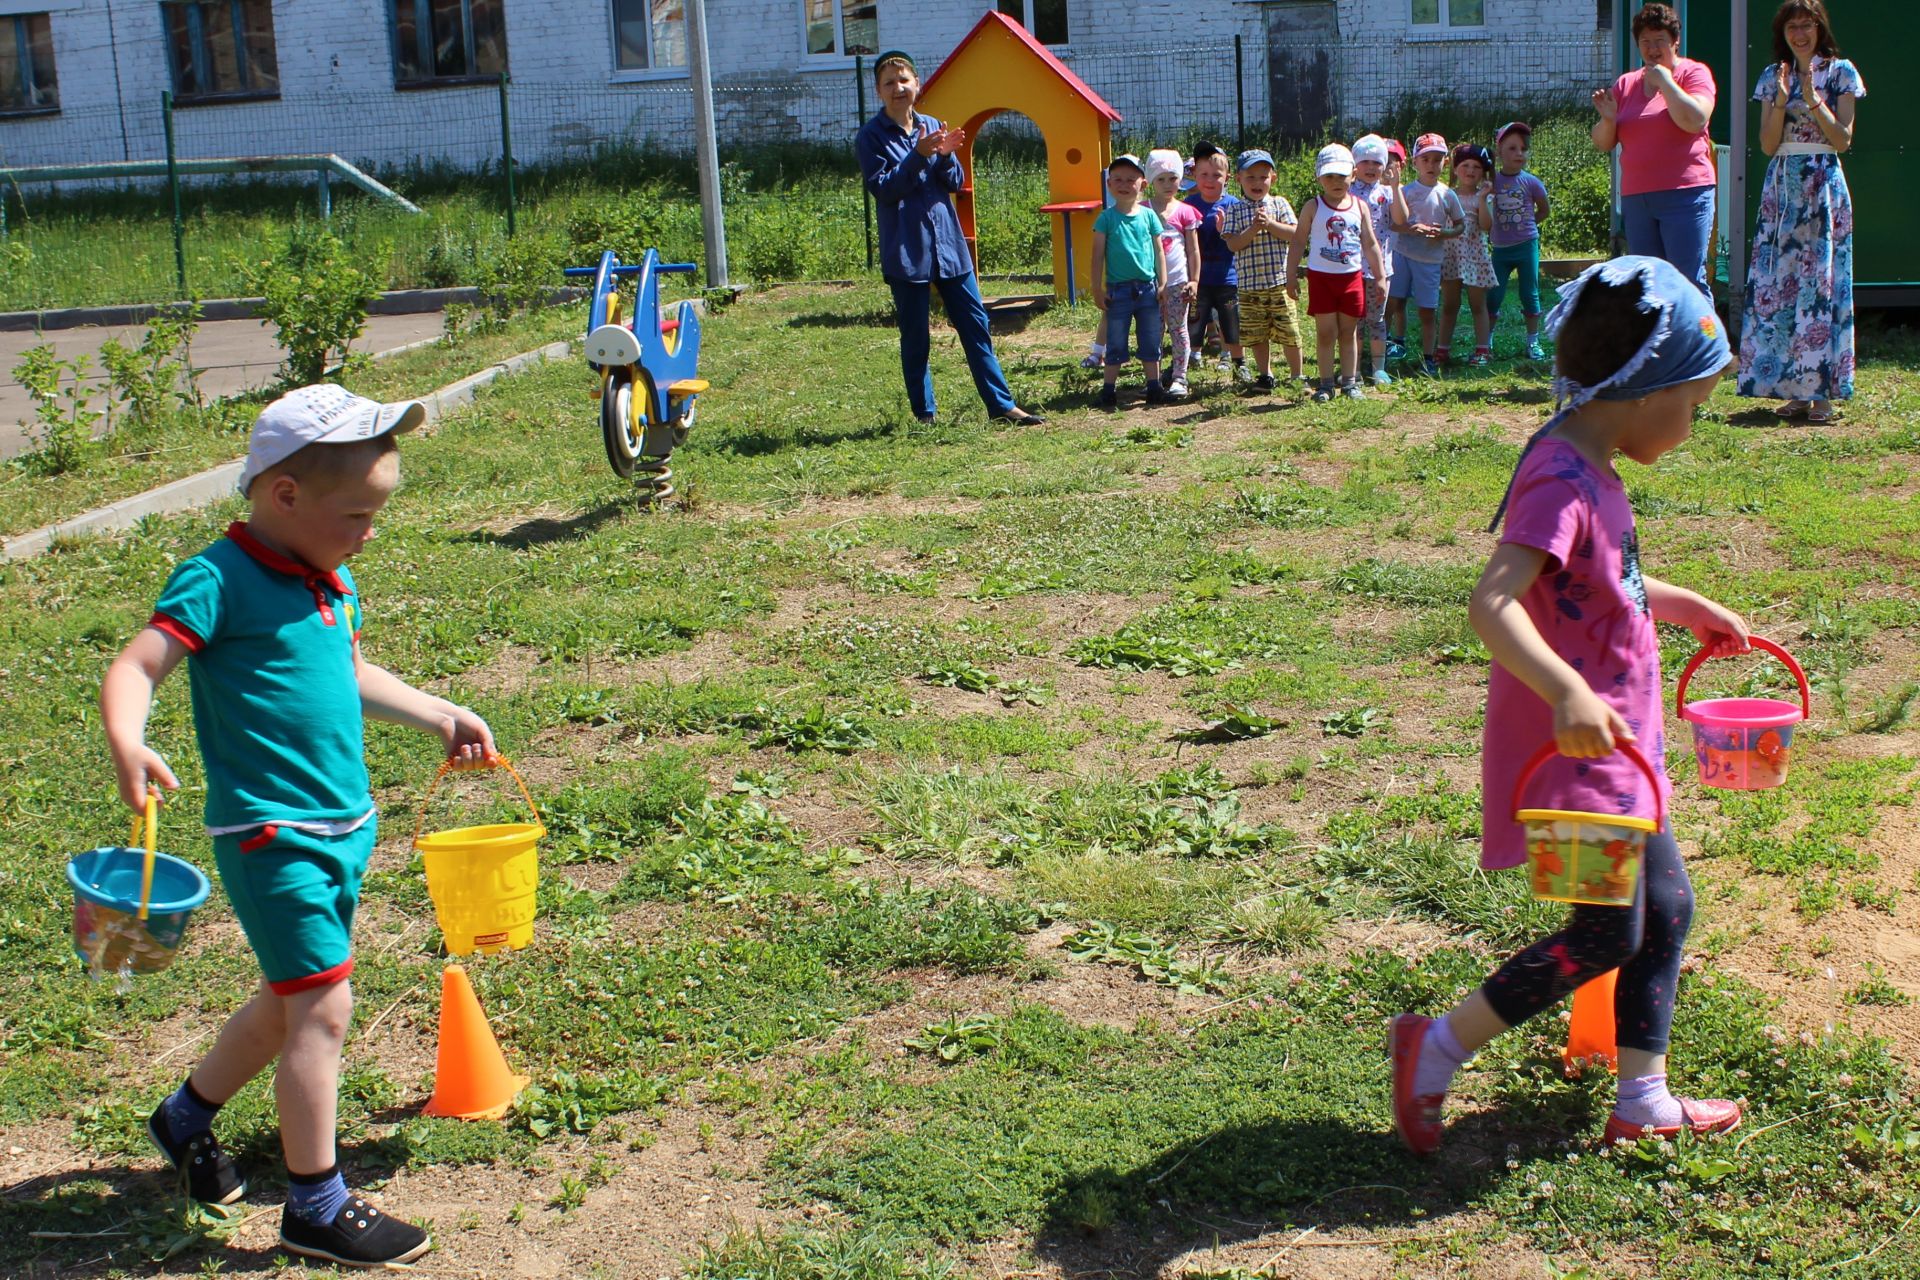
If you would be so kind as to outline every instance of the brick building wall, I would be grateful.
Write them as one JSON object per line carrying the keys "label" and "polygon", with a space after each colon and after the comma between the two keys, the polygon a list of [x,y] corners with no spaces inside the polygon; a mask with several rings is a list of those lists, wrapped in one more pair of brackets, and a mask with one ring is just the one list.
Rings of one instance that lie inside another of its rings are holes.
{"label": "brick building wall", "polygon": [[[499,163],[499,94],[493,84],[395,90],[389,0],[272,0],[272,21],[281,95],[276,99],[181,106],[175,112],[178,152],[187,157],[332,152],[376,168],[441,163],[467,168]],[[1238,110],[1256,130],[1268,121],[1269,52],[1287,47],[1264,5],[1242,2],[1195,5],[1173,0],[1105,4],[1068,0],[1069,41],[1055,52],[1127,117],[1120,130],[1139,140],[1186,125],[1233,125]],[[1405,93],[1527,97],[1557,86],[1578,90],[1605,65],[1605,39],[1594,42],[1594,4],[1545,0],[1486,0],[1488,28],[1467,38],[1438,40],[1410,38],[1409,0],[1337,0],[1336,93],[1340,115],[1359,119]],[[691,147],[691,95],[684,72],[616,72],[609,0],[504,0],[515,155],[523,163],[587,156],[598,145],[632,140],[682,150]],[[0,118],[0,164],[18,165],[163,157],[160,94],[170,83],[159,0],[48,0],[61,109],[48,117]],[[801,0],[707,0],[719,131],[727,143],[847,139],[859,123],[852,59],[807,57]],[[878,0],[879,44],[908,49],[929,72],[978,20],[984,7],[931,0]],[[1246,65],[1236,97],[1232,43],[1241,37]]]}

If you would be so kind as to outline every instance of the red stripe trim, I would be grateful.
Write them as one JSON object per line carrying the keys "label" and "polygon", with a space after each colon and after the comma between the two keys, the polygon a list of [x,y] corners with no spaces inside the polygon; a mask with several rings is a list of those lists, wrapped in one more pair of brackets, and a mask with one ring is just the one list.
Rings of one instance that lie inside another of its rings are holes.
{"label": "red stripe trim", "polygon": [[268,845],[277,837],[279,829],[277,825],[267,824],[262,827],[258,834],[241,842],[238,847],[239,851],[244,854],[253,852]]}
{"label": "red stripe trim", "polygon": [[182,644],[191,653],[197,654],[203,652],[207,643],[189,628],[172,617],[156,611],[148,620],[147,626],[158,630]]}
{"label": "red stripe trim", "polygon": [[268,547],[252,534],[246,522],[236,521],[230,524],[226,536],[237,544],[246,554],[265,567],[287,575],[323,582],[340,595],[352,594],[335,571],[321,571],[301,561],[282,554]]}
{"label": "red stripe trim", "polygon": [[281,982],[269,982],[269,988],[276,995],[287,996],[330,985],[346,980],[354,969],[354,960],[350,957],[340,964],[315,974]]}

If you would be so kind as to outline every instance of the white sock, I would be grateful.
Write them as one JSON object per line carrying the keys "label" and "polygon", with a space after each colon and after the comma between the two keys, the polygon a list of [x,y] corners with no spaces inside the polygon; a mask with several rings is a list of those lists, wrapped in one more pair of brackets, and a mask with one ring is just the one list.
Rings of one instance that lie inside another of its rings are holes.
{"label": "white sock", "polygon": [[1418,1096],[1444,1094],[1450,1086],[1453,1076],[1472,1054],[1461,1046],[1449,1027],[1447,1019],[1443,1017],[1434,1022],[1425,1036],[1415,1070],[1414,1093]]}

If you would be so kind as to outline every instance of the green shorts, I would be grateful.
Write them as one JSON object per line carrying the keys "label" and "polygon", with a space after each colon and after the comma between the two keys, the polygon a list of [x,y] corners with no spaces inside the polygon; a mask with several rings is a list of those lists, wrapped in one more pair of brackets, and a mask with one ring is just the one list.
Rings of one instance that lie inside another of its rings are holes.
{"label": "green shorts", "polygon": [[376,839],[376,819],[370,818],[364,825],[345,835],[327,836],[270,824],[255,831],[213,837],[219,876],[271,990],[284,996],[345,980],[352,971],[351,929],[360,888]]}

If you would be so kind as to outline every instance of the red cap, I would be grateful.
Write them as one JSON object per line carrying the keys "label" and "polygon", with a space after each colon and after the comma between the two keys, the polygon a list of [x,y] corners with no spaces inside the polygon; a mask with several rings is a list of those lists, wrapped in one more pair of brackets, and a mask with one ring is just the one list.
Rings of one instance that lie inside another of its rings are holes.
{"label": "red cap", "polygon": [[1404,163],[1408,157],[1404,146],[1398,139],[1386,139],[1386,148],[1390,155]]}

